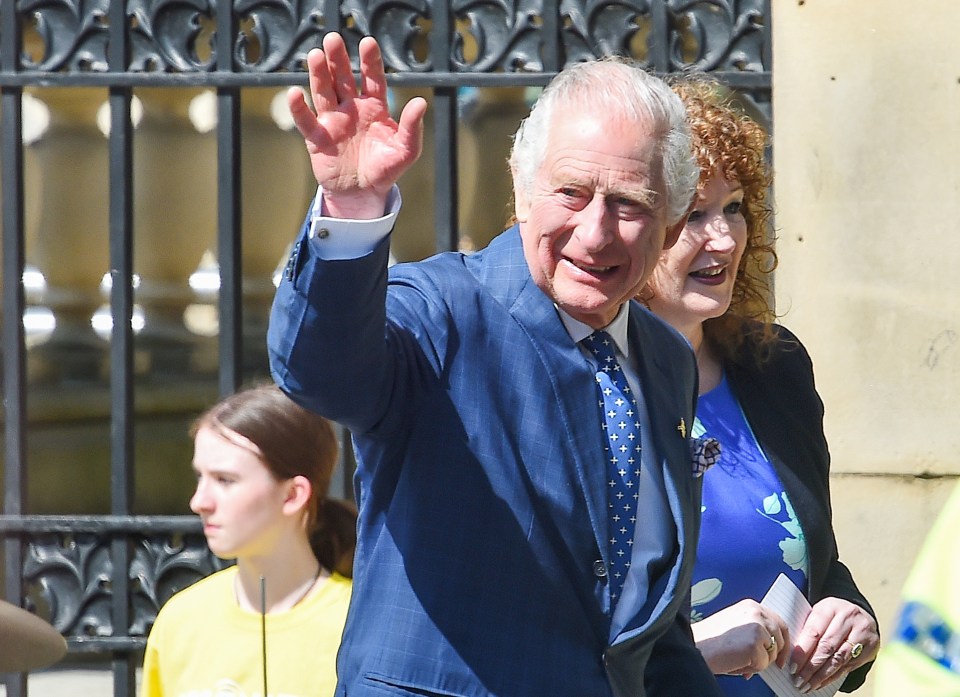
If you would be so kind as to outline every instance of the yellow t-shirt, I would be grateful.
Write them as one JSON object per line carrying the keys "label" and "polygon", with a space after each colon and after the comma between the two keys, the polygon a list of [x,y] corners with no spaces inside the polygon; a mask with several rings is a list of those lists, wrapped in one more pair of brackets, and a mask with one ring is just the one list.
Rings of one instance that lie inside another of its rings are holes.
{"label": "yellow t-shirt", "polygon": [[[173,596],[161,609],[148,638],[144,661],[140,697],[263,697],[261,615],[240,609],[236,602],[234,588],[237,567],[229,567],[198,582]],[[351,580],[334,573],[311,595],[289,610],[266,616],[267,678],[269,697],[328,697],[333,695],[336,683],[336,655],[341,639],[352,588]]]}

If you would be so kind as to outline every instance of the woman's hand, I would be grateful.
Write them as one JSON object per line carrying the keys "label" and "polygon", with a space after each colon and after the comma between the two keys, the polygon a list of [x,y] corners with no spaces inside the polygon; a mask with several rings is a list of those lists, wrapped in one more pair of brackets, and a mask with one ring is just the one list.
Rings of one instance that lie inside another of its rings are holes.
{"label": "woman's hand", "polygon": [[310,109],[300,88],[291,88],[287,95],[288,105],[297,128],[304,138],[315,178],[323,190],[324,203],[330,216],[363,219],[383,216],[387,196],[394,183],[419,157],[422,147],[423,120],[427,105],[422,98],[414,98],[404,106],[398,123],[389,115],[384,67],[378,43],[371,37],[364,37],[359,44],[361,88],[358,92],[345,43],[339,34],[331,32],[323,37],[323,49],[312,49],[307,55],[310,89],[314,111]]}
{"label": "woman's hand", "polygon": [[791,667],[795,685],[804,693],[817,689],[835,680],[844,678],[848,673],[875,658],[879,649],[879,636],[876,621],[862,608],[848,601],[828,596],[814,605],[790,653]]}
{"label": "woman's hand", "polygon": [[692,625],[692,629],[697,646],[714,675],[737,674],[749,678],[764,669],[774,661],[782,668],[788,656],[789,633],[785,623],[778,614],[751,599],[746,599],[726,608]]}

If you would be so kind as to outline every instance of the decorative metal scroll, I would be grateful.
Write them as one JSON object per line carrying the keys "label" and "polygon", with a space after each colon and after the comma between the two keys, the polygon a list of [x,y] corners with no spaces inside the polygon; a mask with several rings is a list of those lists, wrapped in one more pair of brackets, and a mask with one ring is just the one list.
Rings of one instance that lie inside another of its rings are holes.
{"label": "decorative metal scroll", "polygon": [[[677,71],[689,68],[760,73],[770,70],[765,61],[764,0],[501,0],[452,0],[448,5],[424,0],[346,0],[337,4],[339,17],[325,17],[321,1],[238,0],[233,7],[240,22],[229,67],[223,65],[213,41],[217,23],[214,0],[129,0],[126,27],[132,48],[127,72],[250,72],[301,71],[307,50],[318,45],[324,32],[339,28],[353,48],[363,35],[373,35],[379,39],[388,69],[398,72],[432,72],[437,64],[430,55],[437,10],[449,11],[449,34],[442,43],[448,52],[444,64],[454,73],[544,71],[544,47],[557,46],[557,66],[607,54],[629,54],[655,68]],[[106,49],[111,28],[107,16],[109,0],[21,0],[17,7],[27,28],[22,70],[50,72],[108,72]],[[648,56],[651,41],[667,47],[669,66],[653,65]],[[557,37],[547,35],[548,28],[556,28]]]}
{"label": "decorative metal scroll", "polygon": [[[76,519],[52,517],[48,527],[40,517],[32,517],[27,530],[17,534],[25,541],[23,576],[26,592],[25,606],[49,622],[69,640],[74,648],[97,650],[98,640],[120,637],[122,641],[112,642],[111,648],[132,650],[142,646],[159,609],[172,595],[209,574],[228,565],[209,551],[197,520],[192,517],[166,518],[167,524],[146,518],[137,526],[134,518],[118,523],[107,520],[102,524],[91,518]],[[127,572],[131,613],[129,627],[115,627],[112,617],[114,563],[112,543],[117,538],[125,539],[131,547]],[[5,527],[16,528],[16,523],[7,518]]]}
{"label": "decorative metal scroll", "polygon": [[209,551],[202,535],[165,534],[133,535],[134,555],[127,575],[131,582],[132,624],[123,631],[114,631],[110,609],[112,598],[111,579],[113,571],[110,538],[95,533],[57,534],[40,534],[29,541],[24,568],[24,575],[33,609],[48,608],[48,621],[65,636],[82,638],[105,637],[121,634],[137,637],[146,637],[157,611],[171,595],[224,566]]}

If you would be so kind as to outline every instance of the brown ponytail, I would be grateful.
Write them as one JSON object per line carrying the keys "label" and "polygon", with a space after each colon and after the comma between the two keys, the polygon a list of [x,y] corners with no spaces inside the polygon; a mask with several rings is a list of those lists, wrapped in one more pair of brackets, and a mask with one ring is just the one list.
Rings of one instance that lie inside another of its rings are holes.
{"label": "brown ponytail", "polygon": [[335,571],[348,578],[352,578],[354,554],[357,540],[357,510],[352,502],[340,499],[327,498],[320,506],[315,526],[310,535],[310,541],[315,555],[324,568]]}

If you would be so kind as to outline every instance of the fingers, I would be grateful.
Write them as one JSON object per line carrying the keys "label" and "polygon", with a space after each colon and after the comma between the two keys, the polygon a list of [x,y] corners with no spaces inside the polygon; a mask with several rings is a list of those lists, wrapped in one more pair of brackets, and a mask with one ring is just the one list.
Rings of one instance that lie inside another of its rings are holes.
{"label": "fingers", "polygon": [[376,40],[368,36],[360,40],[359,47],[361,82],[361,91],[364,96],[376,98],[386,103],[388,97],[384,66],[379,46]]}
{"label": "fingers", "polygon": [[402,147],[411,152],[419,153],[422,147],[424,117],[427,109],[427,102],[421,97],[415,97],[405,104],[400,114],[398,125],[397,138]]}
{"label": "fingers", "polygon": [[793,670],[795,686],[803,693],[820,688],[826,684],[842,678],[855,669],[874,658],[879,648],[879,637],[874,619],[863,609],[847,601],[836,598],[826,598],[815,605],[800,634],[793,655]]}
{"label": "fingers", "polygon": [[[345,42],[340,34],[331,31],[323,37],[323,45],[330,82],[336,98],[335,105],[342,102],[356,98],[358,94],[355,80]],[[374,39],[369,38],[370,42],[376,43]],[[379,48],[376,53],[379,57]]]}
{"label": "fingers", "polygon": [[314,48],[307,53],[307,65],[310,91],[316,113],[321,114],[337,108],[337,98],[324,51],[318,48]]}
{"label": "fingers", "polygon": [[779,615],[771,610],[758,605],[761,611],[758,619],[760,623],[758,627],[761,635],[755,649],[755,656],[752,666],[756,672],[761,672],[773,662],[782,667],[786,662],[789,655],[789,631],[785,623]]}
{"label": "fingers", "polygon": [[[337,109],[341,103],[357,97],[357,90],[346,45],[342,37],[333,31],[323,36],[322,47],[309,50],[306,58],[309,80],[310,92],[312,96],[314,108],[318,116]],[[379,60],[379,50],[374,39],[368,37],[370,42],[365,40],[360,43],[374,44],[375,60]],[[383,71],[382,64],[379,69],[382,77]]]}
{"label": "fingers", "polygon": [[305,96],[301,88],[297,87],[291,87],[286,94],[288,107],[292,118],[296,127],[304,138],[311,138],[317,126],[317,120],[315,115],[310,109],[305,100]]}
{"label": "fingers", "polygon": [[771,620],[776,622],[775,631],[771,634],[771,638],[775,640],[775,644],[774,649],[771,653],[773,657],[773,661],[780,667],[784,667],[789,659],[791,646],[789,630],[784,620],[778,615],[770,611]]}
{"label": "fingers", "polygon": [[786,660],[789,642],[788,630],[784,622],[776,613],[753,600],[743,600],[712,615],[692,625],[696,643],[711,670],[717,674],[738,674],[747,678],[763,670],[776,660]]}

